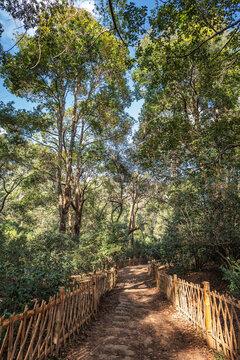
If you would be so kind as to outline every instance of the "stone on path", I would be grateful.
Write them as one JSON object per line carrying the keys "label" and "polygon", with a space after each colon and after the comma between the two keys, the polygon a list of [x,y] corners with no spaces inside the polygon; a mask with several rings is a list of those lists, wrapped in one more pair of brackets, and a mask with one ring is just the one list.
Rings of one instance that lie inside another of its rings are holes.
{"label": "stone on path", "polygon": [[91,321],[87,331],[88,335],[82,335],[77,344],[68,350],[64,360],[113,360],[117,359],[121,360],[213,360],[214,358],[211,354],[205,343],[196,335],[196,331],[183,319],[179,322],[179,317],[171,304],[160,297],[156,289],[152,286],[152,282],[147,275],[147,266],[143,265],[127,267],[119,271],[119,281],[117,287],[106,297],[103,300],[101,308],[97,316],[97,321]]}

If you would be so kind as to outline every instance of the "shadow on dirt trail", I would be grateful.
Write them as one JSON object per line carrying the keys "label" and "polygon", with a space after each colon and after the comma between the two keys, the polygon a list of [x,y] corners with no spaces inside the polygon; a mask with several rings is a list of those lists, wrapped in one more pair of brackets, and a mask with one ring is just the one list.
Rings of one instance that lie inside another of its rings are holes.
{"label": "shadow on dirt trail", "polygon": [[196,330],[179,315],[167,300],[160,297],[154,283],[148,278],[146,265],[138,265],[140,266],[127,267],[119,271],[119,280],[116,288],[103,299],[96,320],[91,322],[84,334],[79,337],[78,342],[79,343],[68,349],[65,355],[65,360],[90,360],[94,359],[105,360],[123,359],[128,360],[168,360],[172,359],[183,360],[201,360],[214,359],[209,349],[201,337],[197,335]]}

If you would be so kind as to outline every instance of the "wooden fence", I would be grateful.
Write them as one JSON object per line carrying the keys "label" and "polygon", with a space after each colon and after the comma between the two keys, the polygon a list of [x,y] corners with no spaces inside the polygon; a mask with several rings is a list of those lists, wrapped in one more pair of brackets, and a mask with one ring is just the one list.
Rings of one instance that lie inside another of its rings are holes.
{"label": "wooden fence", "polygon": [[57,295],[50,298],[47,304],[44,300],[40,305],[37,301],[31,311],[26,307],[24,312],[18,315],[12,314],[9,319],[0,318],[0,359],[9,360],[25,360],[44,359],[51,355],[58,356],[60,348],[65,345],[71,337],[75,338],[76,334],[78,334],[81,328],[97,310],[101,296],[112,289],[115,285],[117,280],[117,271],[115,267],[110,270],[103,271],[82,280],[73,290],[66,290],[63,286]]}
{"label": "wooden fence", "polygon": [[162,273],[159,267],[153,262],[149,262],[148,269],[149,275],[154,276],[159,292],[170,300],[181,313],[186,317],[198,328],[204,331],[209,346],[224,354],[228,358],[232,360],[240,360],[240,300],[238,303],[229,298],[214,291],[210,291],[210,286],[209,282],[204,282],[203,287],[199,284],[188,283],[184,280],[177,278],[177,274],[172,276]]}

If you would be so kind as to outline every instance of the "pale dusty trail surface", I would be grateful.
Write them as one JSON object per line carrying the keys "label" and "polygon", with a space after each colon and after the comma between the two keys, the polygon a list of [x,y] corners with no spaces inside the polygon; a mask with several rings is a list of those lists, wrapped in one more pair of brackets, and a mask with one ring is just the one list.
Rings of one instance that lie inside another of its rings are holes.
{"label": "pale dusty trail surface", "polygon": [[192,326],[179,314],[174,309],[169,302],[159,296],[159,294],[147,274],[147,266],[141,265],[139,266],[127,267],[119,271],[117,287],[103,299],[96,320],[91,322],[84,334],[82,334],[74,345],[65,352],[64,360],[112,360],[116,359],[133,360],[168,360],[172,359],[183,360],[213,360],[214,358],[205,343]]}

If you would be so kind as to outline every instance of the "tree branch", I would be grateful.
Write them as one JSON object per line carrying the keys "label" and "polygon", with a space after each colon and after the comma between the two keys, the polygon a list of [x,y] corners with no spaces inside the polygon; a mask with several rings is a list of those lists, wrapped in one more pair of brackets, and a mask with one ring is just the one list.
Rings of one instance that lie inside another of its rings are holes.
{"label": "tree branch", "polygon": [[207,42],[214,38],[215,37],[221,34],[227,30],[235,26],[240,23],[240,19],[235,22],[227,26],[221,30],[215,33],[211,36],[203,41],[197,46],[187,54],[183,55],[178,55],[172,56],[169,58],[183,58],[187,57],[191,55],[201,47]]}
{"label": "tree branch", "polygon": [[25,32],[19,39],[11,48],[6,51],[6,53],[10,52],[18,43],[20,43],[26,34],[27,33],[27,29]]}
{"label": "tree branch", "polygon": [[39,56],[36,64],[29,69],[31,70],[38,66],[40,62],[41,58],[41,32],[39,33],[38,42],[39,52]]}
{"label": "tree branch", "polygon": [[227,151],[229,149],[237,147],[240,147],[240,143],[236,143],[238,144],[230,144],[225,147],[219,154],[217,158],[210,163],[206,164],[203,165],[197,168],[195,168],[188,172],[191,174],[195,172],[195,171],[202,170],[206,169],[206,168],[211,166],[217,163],[222,157],[226,150]]}
{"label": "tree branch", "polygon": [[239,26],[238,26],[230,37],[219,51],[211,61],[215,61],[222,51],[230,42],[236,34],[239,28]]}
{"label": "tree branch", "polygon": [[121,35],[117,25],[115,16],[112,3],[112,0],[109,0],[109,6],[111,14],[112,19],[114,24],[114,29],[115,29],[117,33],[124,45],[127,45],[123,39]]}
{"label": "tree branch", "polygon": [[143,223],[139,225],[139,226],[129,230],[128,232],[128,236],[129,235],[135,231],[136,231],[141,229],[143,225],[146,225],[148,223]]}

